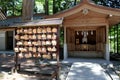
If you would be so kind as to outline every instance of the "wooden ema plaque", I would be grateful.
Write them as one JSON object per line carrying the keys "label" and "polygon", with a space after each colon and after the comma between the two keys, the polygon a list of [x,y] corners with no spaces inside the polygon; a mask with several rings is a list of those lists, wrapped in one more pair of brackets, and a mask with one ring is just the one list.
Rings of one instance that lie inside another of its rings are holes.
{"label": "wooden ema plaque", "polygon": [[57,26],[41,26],[37,27],[28,27],[16,28],[15,31],[15,46],[14,50],[16,53],[16,65],[17,63],[18,58],[27,58],[36,57],[40,58],[38,57],[45,59],[43,58],[48,59],[55,59],[59,60],[59,43],[58,45],[59,41],[59,27]]}

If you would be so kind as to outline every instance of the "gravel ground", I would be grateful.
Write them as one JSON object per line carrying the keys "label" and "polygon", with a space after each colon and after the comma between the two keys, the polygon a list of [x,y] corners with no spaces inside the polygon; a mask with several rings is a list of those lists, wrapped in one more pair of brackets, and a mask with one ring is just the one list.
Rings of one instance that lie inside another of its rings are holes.
{"label": "gravel ground", "polygon": [[120,78],[120,61],[111,61],[113,64],[114,69],[119,76]]}
{"label": "gravel ground", "polygon": [[[41,80],[37,78],[32,79],[34,78],[30,79],[28,75],[19,74],[15,73],[13,74],[11,73],[11,69],[14,65],[14,60],[12,59],[15,59],[11,56],[6,56],[8,57],[1,56],[0,59],[0,80]],[[59,74],[60,80],[65,80],[69,71],[72,64],[73,63],[62,63],[61,61],[60,66],[60,76]]]}
{"label": "gravel ground", "polygon": [[62,63],[61,66],[60,76],[60,80],[66,80],[68,73],[71,67],[72,63]]}
{"label": "gravel ground", "polygon": [[120,61],[111,61],[111,63],[107,64],[101,64],[101,66],[105,71],[105,72],[111,79],[112,80],[120,80]]}
{"label": "gravel ground", "polygon": [[[28,78],[29,76],[25,75],[21,74],[23,75],[19,74],[14,73],[16,74],[11,74],[11,68],[14,67],[14,59],[12,54],[12,56],[10,55],[5,56],[3,55],[1,56],[0,54],[0,80],[40,80],[41,79],[37,79],[33,78],[35,79],[29,79],[31,78],[27,79],[25,78],[27,77]],[[72,63],[62,63],[61,61],[60,66],[60,76],[59,74],[60,80],[65,80],[71,67]],[[120,78],[120,61],[111,61],[113,65],[112,66],[116,72],[117,74],[117,76],[118,74]],[[103,68],[104,68],[104,67],[102,64]],[[24,60],[23,61],[24,63]]]}

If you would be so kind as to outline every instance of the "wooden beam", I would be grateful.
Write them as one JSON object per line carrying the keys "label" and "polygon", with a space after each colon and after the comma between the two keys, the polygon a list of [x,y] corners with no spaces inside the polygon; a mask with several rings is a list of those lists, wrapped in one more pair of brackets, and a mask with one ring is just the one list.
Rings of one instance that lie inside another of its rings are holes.
{"label": "wooden beam", "polygon": [[0,28],[0,31],[14,31],[16,29],[14,28]]}
{"label": "wooden beam", "polygon": [[87,18],[85,19],[79,19],[69,20],[65,19],[63,24],[65,25],[63,26],[97,26],[104,25],[108,24],[108,21],[104,18],[95,18],[89,19],[91,18]]}
{"label": "wooden beam", "polygon": [[108,23],[99,23],[97,24],[64,24],[64,26],[69,27],[76,27],[85,26],[89,26],[87,27],[92,26],[104,26]]}
{"label": "wooden beam", "polygon": [[77,31],[88,30],[96,30],[96,29],[100,27],[98,26],[90,26],[88,27],[82,26],[78,27],[74,27],[76,28],[72,27],[69,27],[69,29]]}

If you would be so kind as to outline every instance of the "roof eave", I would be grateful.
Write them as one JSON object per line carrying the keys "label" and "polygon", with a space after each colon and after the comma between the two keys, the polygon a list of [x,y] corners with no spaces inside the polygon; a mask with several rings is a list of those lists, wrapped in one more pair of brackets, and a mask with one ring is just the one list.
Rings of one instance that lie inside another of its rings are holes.
{"label": "roof eave", "polygon": [[33,22],[21,23],[8,26],[11,27],[18,27],[16,28],[24,27],[28,27],[32,26],[30,27],[39,26],[51,26],[58,25],[62,25],[63,19],[64,18],[52,18],[50,19],[46,19],[31,21]]}

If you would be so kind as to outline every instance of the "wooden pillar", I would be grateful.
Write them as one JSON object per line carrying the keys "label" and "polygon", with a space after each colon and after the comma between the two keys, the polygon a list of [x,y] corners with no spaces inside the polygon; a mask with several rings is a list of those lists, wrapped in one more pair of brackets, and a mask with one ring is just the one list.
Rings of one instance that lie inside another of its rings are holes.
{"label": "wooden pillar", "polygon": [[67,46],[66,37],[67,37],[66,34],[67,36],[66,31],[66,27],[64,25],[64,58],[65,60],[68,56],[67,50]]}
{"label": "wooden pillar", "polygon": [[110,59],[109,46],[109,34],[108,36],[109,29],[109,25],[106,25],[106,38],[105,51],[105,59],[109,61]]}

